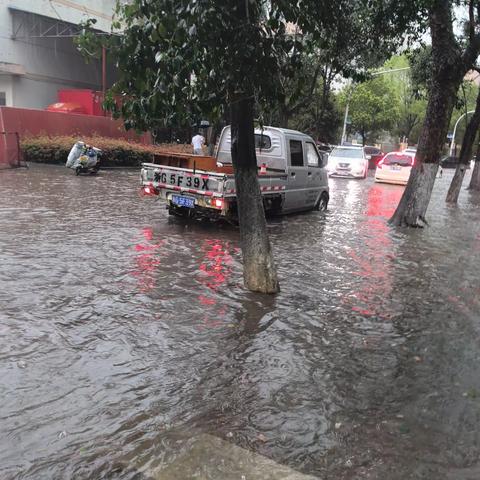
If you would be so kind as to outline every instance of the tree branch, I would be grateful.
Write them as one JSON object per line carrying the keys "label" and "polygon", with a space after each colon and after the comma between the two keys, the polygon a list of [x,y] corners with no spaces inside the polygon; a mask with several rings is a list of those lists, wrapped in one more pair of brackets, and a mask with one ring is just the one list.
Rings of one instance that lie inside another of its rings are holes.
{"label": "tree branch", "polygon": [[469,36],[470,42],[474,41],[475,35],[475,25],[474,4],[474,0],[470,0],[469,3]]}
{"label": "tree branch", "polygon": [[476,23],[480,17],[480,2],[477,3],[476,7],[477,15],[477,19],[475,19],[474,12],[474,0],[470,0],[469,7],[469,42],[462,57],[464,63],[467,67],[467,71],[472,68],[474,68],[475,63],[480,51],[480,33],[475,35],[475,29]]}
{"label": "tree branch", "polygon": [[316,84],[320,73],[321,67],[320,63],[318,63],[312,78],[312,81],[307,93],[303,97],[303,99],[293,106],[289,108],[287,107],[288,112],[290,115],[295,113],[301,108],[305,106],[311,98],[315,89]]}

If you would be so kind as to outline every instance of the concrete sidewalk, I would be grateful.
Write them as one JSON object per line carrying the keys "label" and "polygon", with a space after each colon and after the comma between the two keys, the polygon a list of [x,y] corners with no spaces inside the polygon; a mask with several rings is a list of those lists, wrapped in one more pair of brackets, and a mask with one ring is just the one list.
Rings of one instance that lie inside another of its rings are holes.
{"label": "concrete sidewalk", "polygon": [[149,479],[160,480],[188,480],[192,479],[199,480],[320,480],[316,477],[302,474],[290,468],[275,462],[261,455],[249,451],[210,435],[202,434],[189,450],[172,464],[165,468],[154,472],[144,472]]}

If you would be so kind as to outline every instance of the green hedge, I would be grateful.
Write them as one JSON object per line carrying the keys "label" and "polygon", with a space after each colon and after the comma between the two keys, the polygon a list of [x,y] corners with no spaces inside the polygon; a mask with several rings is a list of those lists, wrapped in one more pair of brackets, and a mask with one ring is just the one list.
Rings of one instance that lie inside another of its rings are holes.
{"label": "green hedge", "polygon": [[21,140],[21,147],[25,161],[30,162],[56,164],[65,164],[69,153],[75,142],[80,140],[86,143],[102,150],[101,165],[108,167],[129,167],[138,166],[142,163],[152,161],[153,154],[167,151],[181,153],[191,153],[191,149],[190,145],[164,144],[158,146],[144,145],[120,139],[115,139],[98,136],[89,137],[67,136],[37,136],[35,137],[27,137]]}

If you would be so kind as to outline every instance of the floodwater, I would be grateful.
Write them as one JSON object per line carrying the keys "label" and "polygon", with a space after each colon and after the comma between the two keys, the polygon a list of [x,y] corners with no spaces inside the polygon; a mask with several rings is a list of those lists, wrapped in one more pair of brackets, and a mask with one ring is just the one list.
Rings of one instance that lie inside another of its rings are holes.
{"label": "floodwater", "polygon": [[480,198],[463,190],[458,207],[446,207],[443,201],[452,171],[438,179],[428,216],[431,226],[423,230],[394,230],[386,224],[401,195],[403,187],[375,184],[372,180],[332,180],[329,212],[291,216],[268,222],[283,291],[275,297],[258,296],[243,290],[238,232],[233,228],[183,222],[169,217],[160,203],[138,196],[138,171],[103,171],[96,177],[75,177],[72,172],[57,166],[33,166],[28,170],[0,171],[0,479],[133,479],[173,462],[198,434],[210,434],[321,479],[440,479],[467,480],[480,478]]}

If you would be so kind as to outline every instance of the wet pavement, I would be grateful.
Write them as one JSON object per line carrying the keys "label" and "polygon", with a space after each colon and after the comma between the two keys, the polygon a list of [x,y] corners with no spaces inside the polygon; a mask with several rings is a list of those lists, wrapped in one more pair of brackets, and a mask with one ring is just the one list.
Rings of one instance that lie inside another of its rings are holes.
{"label": "wet pavement", "polygon": [[[302,473],[324,479],[442,479],[467,480],[480,478],[480,275],[480,197],[462,190],[459,207],[446,207],[443,201],[452,171],[437,181],[428,217],[431,224],[426,230],[394,230],[386,224],[402,193],[402,187],[339,179],[330,181],[332,198],[328,213],[313,212],[269,221],[269,229],[279,270],[282,292],[274,298],[247,293],[242,287],[238,233],[235,228],[184,222],[169,217],[161,204],[138,196],[137,171],[104,171],[97,177],[76,177],[60,166],[33,166],[28,170],[0,171],[0,479],[140,479],[176,466],[204,434],[263,456]],[[216,478],[206,468],[198,478]]]}

